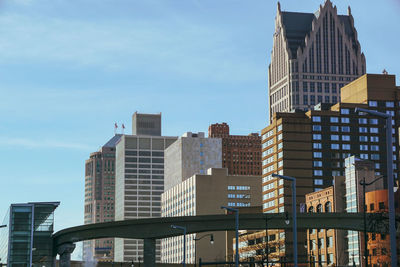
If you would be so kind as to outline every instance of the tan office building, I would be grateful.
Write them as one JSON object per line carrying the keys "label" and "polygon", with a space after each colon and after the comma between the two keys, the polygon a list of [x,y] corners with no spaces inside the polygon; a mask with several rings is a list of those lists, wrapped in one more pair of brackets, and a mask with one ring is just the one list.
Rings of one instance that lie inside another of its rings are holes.
{"label": "tan office building", "polygon": [[[235,208],[242,207],[257,206],[261,201],[261,176],[255,176],[229,175],[227,169],[223,168],[219,169],[213,168],[208,170],[206,175],[197,174],[193,176],[163,193],[161,197],[162,207],[162,217],[207,215],[212,214],[224,214],[225,211],[220,206],[226,206]],[[187,235],[186,246],[186,263],[193,263],[200,258],[204,261],[224,261],[231,251],[232,245],[232,239],[227,237],[225,232],[213,232],[214,244],[211,246],[209,238],[204,238],[196,242],[194,239],[201,237],[208,233]],[[162,246],[161,261],[165,263],[178,263],[182,262],[183,256],[183,236],[162,239]]]}
{"label": "tan office building", "polygon": [[[289,113],[276,113],[270,125],[262,130],[263,198],[263,211],[270,213],[282,212],[291,210],[291,192],[289,183],[272,177],[272,173],[296,177],[297,181],[297,205],[305,202],[304,196],[308,193],[323,189],[332,185],[332,176],[344,176],[344,158],[354,155],[362,159],[370,159],[374,164],[376,175],[386,175],[385,162],[386,158],[384,120],[365,114],[357,114],[354,109],[358,107],[380,111],[392,115],[393,155],[394,176],[396,180],[399,173],[399,163],[398,159],[399,145],[397,137],[400,124],[399,108],[400,90],[395,84],[395,75],[384,75],[366,74],[341,89],[342,101],[334,105],[321,104],[316,106],[314,110]],[[298,238],[299,258],[306,260],[306,252],[304,248],[306,233],[301,231]],[[285,248],[287,252],[292,252],[291,232],[286,235]],[[288,258],[292,258],[292,255],[284,255]],[[283,239],[285,234],[280,234]]]}

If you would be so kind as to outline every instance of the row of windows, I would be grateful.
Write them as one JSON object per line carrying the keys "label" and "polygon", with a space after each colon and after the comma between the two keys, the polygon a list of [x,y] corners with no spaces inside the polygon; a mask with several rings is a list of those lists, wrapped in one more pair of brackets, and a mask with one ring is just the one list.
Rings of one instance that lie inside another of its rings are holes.
{"label": "row of windows", "polygon": [[250,190],[250,186],[238,186],[230,185],[226,188],[229,190]]}
{"label": "row of windows", "polygon": [[[316,96],[314,95],[310,95],[310,102],[308,96],[309,95],[303,95],[303,105],[314,105],[318,103],[322,103],[323,101],[323,99],[321,95],[318,95],[316,100]],[[337,96],[332,96],[332,101],[330,101],[330,96],[325,96],[324,103],[337,103],[338,101],[338,100]],[[299,104],[299,100],[297,98],[296,100],[296,104]],[[298,95],[295,96],[298,97]]]}
{"label": "row of windows", "polygon": [[[385,107],[392,108],[396,107],[395,106],[395,103],[392,101],[388,101],[384,102]],[[369,101],[368,103],[370,107],[378,107],[378,101]],[[399,104],[400,106],[400,101]]]}

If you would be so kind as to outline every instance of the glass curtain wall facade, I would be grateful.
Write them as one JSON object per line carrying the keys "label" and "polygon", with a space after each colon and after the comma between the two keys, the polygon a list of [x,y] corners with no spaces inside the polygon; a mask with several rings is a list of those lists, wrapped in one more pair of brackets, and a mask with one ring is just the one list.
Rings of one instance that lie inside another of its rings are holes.
{"label": "glass curtain wall facade", "polygon": [[53,202],[51,203],[38,203],[12,204],[8,213],[5,219],[8,233],[6,233],[2,229],[1,236],[1,241],[0,250],[2,263],[7,262],[7,266],[15,267],[30,266],[52,266],[53,261],[52,254],[52,242],[51,238],[54,226],[54,211],[60,202]]}
{"label": "glass curtain wall facade", "polygon": [[8,248],[9,228],[10,214],[10,210],[9,208],[6,214],[6,215],[1,224],[1,226],[7,226],[5,227],[0,228],[0,266],[3,264],[7,264]]}
{"label": "glass curtain wall facade", "polygon": [[[345,193],[346,209],[345,209],[347,213],[354,213],[358,212],[357,191],[357,183],[355,167],[354,162],[355,164],[355,157],[350,157],[345,160],[345,168],[346,166],[345,175],[345,182],[346,186]],[[348,241],[348,249],[349,263],[360,265],[360,258],[359,235],[358,231],[348,231],[347,237]]]}

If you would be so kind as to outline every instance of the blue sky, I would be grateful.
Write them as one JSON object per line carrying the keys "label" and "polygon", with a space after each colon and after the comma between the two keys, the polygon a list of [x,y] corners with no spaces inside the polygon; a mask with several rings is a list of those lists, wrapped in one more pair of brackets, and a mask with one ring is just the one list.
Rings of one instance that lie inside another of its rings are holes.
{"label": "blue sky", "polygon": [[[253,0],[141,0],[1,0],[0,6],[0,160],[1,164],[0,217],[4,216],[10,203],[34,201],[62,201],[56,213],[56,230],[83,223],[84,175],[84,162],[91,152],[95,151],[112,136],[114,122],[125,123],[129,134],[131,115],[136,111],[145,113],[163,112],[163,135],[180,135],[186,131],[206,131],[210,123],[229,122],[232,134],[246,134],[260,130],[267,125],[267,68],[269,64],[277,1]],[[400,86],[399,47],[400,33],[400,0],[354,0],[350,1],[334,1],[340,14],[346,14],[350,2],[359,39],[367,61],[367,73],[381,73],[385,67],[389,73],[398,75],[397,82]],[[314,13],[323,1],[286,1],[281,1],[282,10]]]}

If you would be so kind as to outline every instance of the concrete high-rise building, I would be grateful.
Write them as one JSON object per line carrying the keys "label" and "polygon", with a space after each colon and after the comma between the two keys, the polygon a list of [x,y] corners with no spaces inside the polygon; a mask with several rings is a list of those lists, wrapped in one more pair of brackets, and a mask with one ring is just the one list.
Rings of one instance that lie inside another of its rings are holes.
{"label": "concrete high-rise building", "polygon": [[220,138],[205,138],[203,132],[195,133],[187,132],[170,146],[165,151],[165,176],[164,183],[165,187],[164,190],[166,191],[195,174],[205,174],[207,169],[212,168],[222,168],[222,147]]}
{"label": "concrete high-rise building", "polygon": [[[342,266],[347,265],[348,261],[347,245],[345,237],[347,232],[343,230],[331,229],[307,229],[307,249],[310,266]],[[319,213],[326,212],[344,212],[345,202],[343,195],[345,191],[345,180],[343,176],[334,177],[334,185],[319,191],[310,193],[305,195],[307,212],[315,212]]]}
{"label": "concrete high-rise building", "polygon": [[[162,194],[162,217],[187,216],[205,215],[216,214],[224,214],[225,211],[220,206],[239,207],[243,207],[258,206],[261,201],[261,176],[229,175],[226,168],[213,168],[208,170],[206,174],[196,174],[171,188]],[[191,263],[198,262],[200,257],[204,261],[224,261],[228,257],[232,261],[232,240],[233,236],[223,232],[213,232],[214,238],[214,245],[210,244],[209,239],[204,238],[196,242],[194,239],[204,236],[205,233],[187,235],[186,252],[186,262]],[[179,236],[177,237],[167,238],[162,240],[162,262],[167,263],[182,263],[183,237]]]}
{"label": "concrete high-rise building", "polygon": [[246,136],[238,135],[230,135],[228,123],[217,123],[209,126],[208,133],[209,138],[222,138],[222,167],[227,168],[230,175],[261,175],[261,136],[257,133],[252,133]]}
{"label": "concrete high-rise building", "polygon": [[[143,114],[135,113],[133,117],[133,133],[141,133],[137,135],[123,135],[120,139],[116,146],[116,170],[115,193],[115,220],[139,219],[143,218],[160,217],[161,213],[161,195],[164,190],[164,150],[176,141],[177,137],[169,137],[161,136],[161,118],[161,114]],[[143,257],[143,241],[127,239],[116,238],[114,248],[114,260],[119,262],[134,261],[140,261]],[[156,260],[160,263],[160,243],[156,243]]]}
{"label": "concrete high-rise building", "polygon": [[[386,175],[385,120],[366,114],[359,114],[354,111],[356,107],[371,109],[393,115],[392,125],[393,143],[393,158],[394,176],[396,180],[399,174],[398,152],[399,154],[398,129],[400,122],[400,93],[399,87],[395,87],[395,75],[378,75],[366,74],[341,89],[342,101],[334,105],[320,105],[313,110],[290,113],[276,113],[270,125],[262,130],[263,188],[263,211],[273,213],[286,211],[290,212],[291,206],[290,184],[279,179],[272,177],[272,173],[296,177],[297,181],[297,205],[305,202],[304,195],[311,192],[323,189],[332,185],[332,176],[344,176],[345,167],[343,163],[345,158],[355,155],[362,159],[368,159],[374,163],[375,175]],[[304,244],[305,232],[299,236],[299,255]],[[292,251],[290,241],[285,244],[286,251]],[[285,236],[290,238],[290,234]]]}
{"label": "concrete high-rise building", "polygon": [[[120,134],[116,134],[98,151],[90,154],[90,158],[85,163],[85,192],[84,215],[84,224],[88,224],[102,222],[114,221],[115,184],[115,152],[116,144],[122,136]],[[83,242],[83,259],[89,261],[95,260],[98,261],[111,261],[113,258],[113,238],[106,238],[108,239],[89,240]]]}
{"label": "concrete high-rise building", "polygon": [[277,14],[275,20],[275,32],[273,38],[273,46],[269,68],[269,91],[270,115],[271,121],[275,112],[288,112],[297,109],[309,110],[318,103],[336,103],[340,101],[340,94],[339,89],[346,84],[366,73],[366,63],[364,55],[361,50],[350,7],[347,15],[338,15],[336,6],[332,5],[331,1],[327,0],[315,13],[305,13],[281,11],[280,3],[278,1]]}

